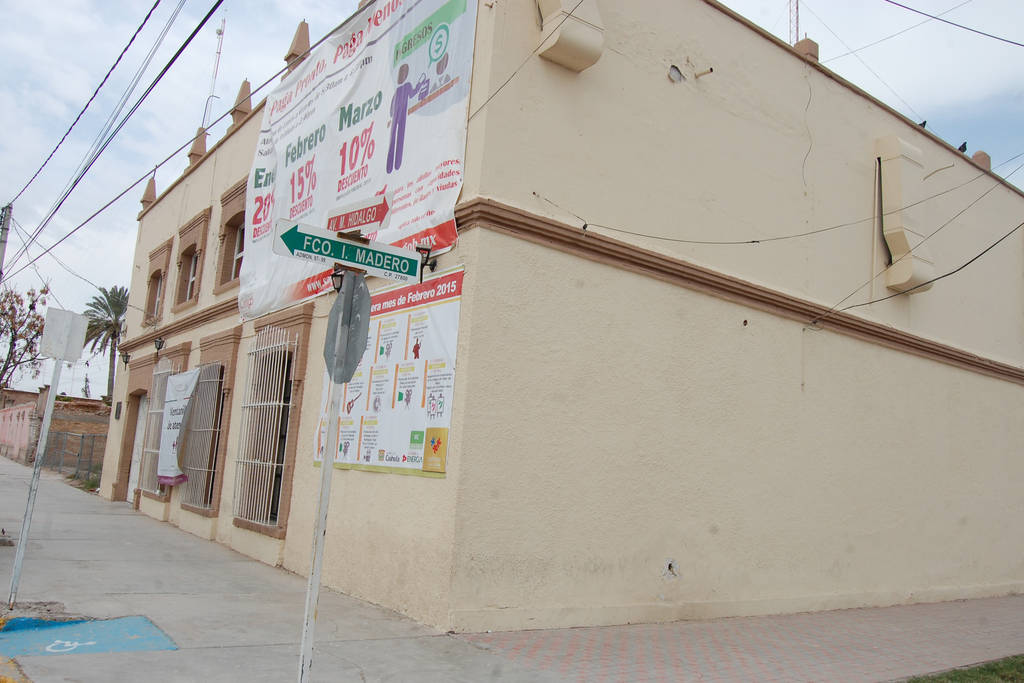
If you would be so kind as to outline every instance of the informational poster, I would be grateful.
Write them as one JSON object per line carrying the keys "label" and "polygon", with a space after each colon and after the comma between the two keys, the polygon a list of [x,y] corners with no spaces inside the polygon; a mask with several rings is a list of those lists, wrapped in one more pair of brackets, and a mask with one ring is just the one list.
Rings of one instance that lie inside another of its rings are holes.
{"label": "informational poster", "polygon": [[448,442],[454,395],[455,365],[461,295],[464,271],[460,268],[420,284],[389,288],[372,294],[370,326],[367,348],[351,380],[346,384],[335,387],[325,371],[323,384],[316,460],[322,463],[328,439],[328,409],[332,391],[342,391],[339,421],[339,448],[334,461],[335,467],[426,476],[444,476],[447,465]]}
{"label": "informational poster", "polygon": [[247,320],[330,290],[330,270],[307,254],[307,260],[275,254],[272,247],[286,221],[336,232],[348,233],[411,250],[428,245],[436,254],[452,248],[456,239],[454,207],[462,186],[468,101],[478,3],[473,0],[380,0],[363,8],[316,49],[268,96],[246,195],[245,255],[240,274],[239,311]]}
{"label": "informational poster", "polygon": [[182,427],[186,423],[191,400],[198,382],[200,369],[196,368],[186,372],[170,375],[167,381],[158,456],[158,482],[163,485],[173,486],[187,481],[187,476],[181,471],[178,460],[178,451],[183,431]]}

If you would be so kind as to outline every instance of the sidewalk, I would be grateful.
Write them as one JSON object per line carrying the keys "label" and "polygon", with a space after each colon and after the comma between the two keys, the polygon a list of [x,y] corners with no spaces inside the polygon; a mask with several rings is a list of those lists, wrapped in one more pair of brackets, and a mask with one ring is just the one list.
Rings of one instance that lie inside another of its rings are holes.
{"label": "sidewalk", "polygon": [[[888,680],[1024,653],[1024,596],[904,607],[666,624],[449,636],[362,601],[324,590],[321,595],[313,678],[319,681],[766,681],[865,681]],[[44,472],[40,488],[17,602],[59,601],[67,612],[101,619],[137,615],[145,616],[175,642],[177,650],[16,657],[26,676],[34,681],[204,681],[295,681],[306,579],[260,563],[132,511],[125,503],[113,504],[64,484],[58,476]],[[0,523],[11,536],[19,531],[31,470],[0,457]],[[7,615],[6,598],[15,548],[0,546],[0,619]]]}

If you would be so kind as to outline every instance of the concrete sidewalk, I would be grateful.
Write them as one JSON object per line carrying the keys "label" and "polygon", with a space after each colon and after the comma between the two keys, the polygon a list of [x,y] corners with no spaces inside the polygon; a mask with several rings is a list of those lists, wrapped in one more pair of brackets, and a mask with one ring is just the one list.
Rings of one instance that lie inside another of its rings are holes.
{"label": "concrete sidewalk", "polygon": [[[331,591],[322,591],[313,674],[318,681],[580,681],[772,680],[789,681],[889,680],[1024,653],[1024,596],[890,608],[666,624],[448,636],[372,605]],[[66,485],[56,474],[43,473],[18,602],[60,601],[67,612],[101,619],[142,614],[176,642],[178,650],[18,657],[17,662],[32,681],[285,681],[296,679],[305,578],[255,562],[228,549]],[[31,470],[0,457],[0,525],[15,535],[20,527]],[[0,546],[1,619],[7,615],[5,603],[15,548]]]}

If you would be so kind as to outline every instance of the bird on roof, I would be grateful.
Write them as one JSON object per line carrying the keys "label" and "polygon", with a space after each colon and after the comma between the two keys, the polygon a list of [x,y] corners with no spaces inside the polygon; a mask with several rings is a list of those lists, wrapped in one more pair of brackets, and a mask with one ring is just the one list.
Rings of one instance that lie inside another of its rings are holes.
{"label": "bird on roof", "polygon": [[965,141],[958,147],[958,151],[962,153],[966,153],[967,149],[967,142]]}

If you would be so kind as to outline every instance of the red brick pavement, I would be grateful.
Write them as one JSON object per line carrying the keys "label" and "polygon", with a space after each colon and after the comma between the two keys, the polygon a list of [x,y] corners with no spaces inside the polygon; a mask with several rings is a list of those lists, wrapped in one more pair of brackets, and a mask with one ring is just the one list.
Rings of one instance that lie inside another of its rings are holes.
{"label": "red brick pavement", "polygon": [[1006,597],[891,607],[660,624],[472,634],[462,634],[461,638],[516,662],[560,677],[566,681],[592,682],[747,681],[889,681],[1024,653],[1024,596]]}

